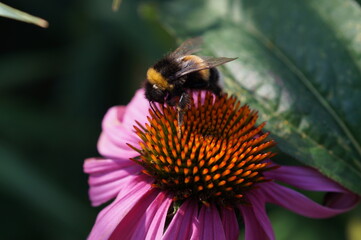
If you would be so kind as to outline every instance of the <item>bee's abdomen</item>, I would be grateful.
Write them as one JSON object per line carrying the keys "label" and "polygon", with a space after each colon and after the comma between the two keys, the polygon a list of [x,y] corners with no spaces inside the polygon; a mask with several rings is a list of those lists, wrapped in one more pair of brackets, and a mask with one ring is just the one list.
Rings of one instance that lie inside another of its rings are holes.
{"label": "bee's abdomen", "polygon": [[195,63],[201,68],[206,68],[197,72],[198,74],[199,72],[200,78],[201,78],[205,81],[208,81],[210,77],[210,72],[208,68],[207,70],[207,65],[205,61],[201,58],[195,55],[188,55],[183,57],[182,61],[191,61]]}
{"label": "bee's abdomen", "polygon": [[219,74],[218,70],[215,68],[211,68],[210,69],[206,69],[209,73],[209,75],[208,79],[204,79],[202,73],[201,75],[200,71],[191,73],[187,76],[187,80],[184,85],[185,88],[191,89],[195,89],[208,90],[212,92],[217,95],[219,95],[222,89],[218,86]]}
{"label": "bee's abdomen", "polygon": [[219,80],[220,76],[219,72],[216,68],[212,67],[214,68],[210,68],[209,71],[210,72],[209,81],[212,84],[217,84]]}

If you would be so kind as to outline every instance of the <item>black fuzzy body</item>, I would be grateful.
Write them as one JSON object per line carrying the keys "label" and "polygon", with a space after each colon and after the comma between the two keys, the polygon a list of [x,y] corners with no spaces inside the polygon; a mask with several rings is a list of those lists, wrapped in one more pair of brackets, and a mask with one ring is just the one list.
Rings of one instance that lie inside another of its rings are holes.
{"label": "black fuzzy body", "polygon": [[175,105],[178,98],[189,90],[207,90],[212,92],[217,95],[221,94],[221,89],[218,85],[219,73],[215,67],[204,70],[209,71],[209,76],[206,80],[203,75],[198,71],[190,73],[179,78],[175,77],[176,73],[182,69],[182,62],[179,62],[169,56],[167,56],[157,62],[153,67],[156,71],[160,73],[166,79],[169,86],[174,86],[164,90],[155,89],[152,84],[146,81],[145,86],[145,94],[146,98],[150,101],[162,103],[166,102],[166,103],[171,105]]}

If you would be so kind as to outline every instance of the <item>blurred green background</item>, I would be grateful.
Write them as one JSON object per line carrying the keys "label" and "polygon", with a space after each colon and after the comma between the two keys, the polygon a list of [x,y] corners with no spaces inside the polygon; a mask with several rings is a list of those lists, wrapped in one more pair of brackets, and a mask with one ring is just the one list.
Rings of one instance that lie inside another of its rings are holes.
{"label": "blurred green background", "polygon": [[0,17],[1,36],[0,41],[0,179],[1,208],[0,239],[85,239],[99,210],[91,207],[87,194],[87,177],[82,171],[82,165],[85,158],[97,156],[96,143],[101,130],[100,126],[102,118],[109,107],[120,104],[126,104],[143,81],[146,69],[174,45],[174,40],[158,26],[144,20],[140,14],[139,2],[133,0],[124,2],[118,12],[111,12],[111,1],[71,1],[67,0],[35,1],[16,0],[2,2],[13,7],[46,19],[50,25],[48,29],[43,29],[37,26]]}
{"label": "blurred green background", "polygon": [[[47,30],[32,25],[0,17],[0,28],[2,32],[0,39],[0,198],[1,210],[0,239],[85,239],[101,207],[92,209],[87,194],[87,177],[82,171],[82,165],[85,158],[98,156],[96,145],[103,116],[109,107],[120,104],[126,104],[143,80],[147,67],[168,51],[176,46],[175,40],[157,21],[157,15],[142,1],[124,0],[118,12],[111,12],[112,0],[104,1],[98,0],[80,1],[61,0],[39,1],[14,0],[1,2],[45,19],[51,24]],[[301,217],[279,208],[270,206],[270,214],[278,239],[361,239],[360,207],[352,212],[327,220],[312,220]]]}

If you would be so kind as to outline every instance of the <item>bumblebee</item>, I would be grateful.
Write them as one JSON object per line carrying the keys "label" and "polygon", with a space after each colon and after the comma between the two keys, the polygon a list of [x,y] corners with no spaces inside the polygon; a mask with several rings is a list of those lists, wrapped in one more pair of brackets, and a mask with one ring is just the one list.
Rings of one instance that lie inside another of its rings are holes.
{"label": "bumblebee", "polygon": [[212,92],[217,95],[221,94],[221,89],[218,84],[219,78],[220,76],[218,70],[214,67],[234,60],[237,58],[231,58],[221,57],[217,58],[211,57],[204,57],[193,55],[195,52],[199,51],[202,43],[202,38],[194,38],[186,41],[182,44],[174,51],[170,53],[149,68],[146,75],[145,88],[145,97],[151,102],[166,103],[172,106],[177,106],[178,114],[178,125],[182,126],[183,116],[190,102],[189,90],[207,90]]}

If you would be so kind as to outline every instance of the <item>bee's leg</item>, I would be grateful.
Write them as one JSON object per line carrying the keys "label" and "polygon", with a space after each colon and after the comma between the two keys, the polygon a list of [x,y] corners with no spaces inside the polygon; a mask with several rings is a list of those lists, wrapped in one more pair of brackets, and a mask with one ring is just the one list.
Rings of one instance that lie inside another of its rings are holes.
{"label": "bee's leg", "polygon": [[179,139],[181,136],[181,128],[183,124],[184,116],[184,115],[188,108],[190,104],[191,100],[189,95],[187,92],[183,92],[180,97],[177,107],[178,116],[177,114],[178,127],[177,131]]}
{"label": "bee's leg", "polygon": [[179,109],[183,110],[187,110],[187,108],[189,108],[191,102],[191,98],[190,96],[187,92],[183,92],[180,97],[179,100],[177,107],[179,111]]}
{"label": "bee's leg", "polygon": [[175,106],[177,103],[177,97],[173,95],[169,94],[166,99],[166,103],[170,106]]}

